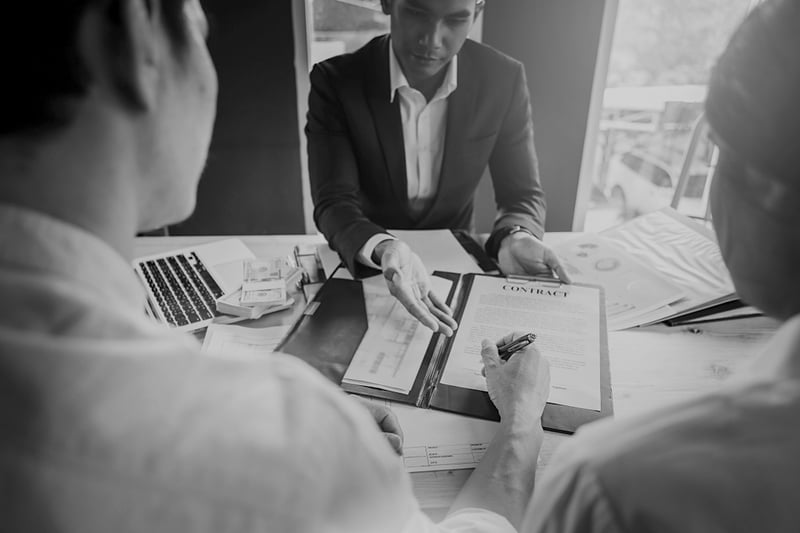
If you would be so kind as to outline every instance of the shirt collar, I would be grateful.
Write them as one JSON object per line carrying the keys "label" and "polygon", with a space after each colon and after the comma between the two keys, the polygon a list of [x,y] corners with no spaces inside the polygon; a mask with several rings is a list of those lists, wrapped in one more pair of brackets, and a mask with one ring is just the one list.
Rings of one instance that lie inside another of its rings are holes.
{"label": "shirt collar", "polygon": [[98,237],[81,228],[33,210],[10,205],[0,204],[0,264],[50,275],[72,282],[102,298],[119,302],[121,306],[144,308],[145,300],[143,288],[136,277],[132,267],[118,252]]}
{"label": "shirt collar", "polygon": [[[390,41],[389,48],[390,90],[389,101],[393,102],[398,90],[405,87],[410,88],[410,86],[397,59]],[[457,88],[458,68],[458,56],[456,55],[452,59],[448,65],[446,74],[441,86],[431,101],[446,98]]]}

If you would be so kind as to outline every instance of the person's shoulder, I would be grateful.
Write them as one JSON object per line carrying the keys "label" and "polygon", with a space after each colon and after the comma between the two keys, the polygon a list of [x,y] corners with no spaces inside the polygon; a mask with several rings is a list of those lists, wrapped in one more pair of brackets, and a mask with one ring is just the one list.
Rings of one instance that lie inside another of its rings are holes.
{"label": "person's shoulder", "polygon": [[316,446],[323,441],[332,446],[336,443],[339,452],[350,453],[355,449],[360,449],[359,456],[361,461],[376,468],[384,461],[385,442],[381,433],[375,430],[377,426],[364,407],[315,369],[297,357],[276,352],[270,355],[269,374],[273,381],[273,386],[279,393],[275,400],[282,406],[281,411],[288,416],[282,417],[275,429],[290,437],[294,450],[307,446]]}
{"label": "person's shoulder", "polygon": [[[569,440],[559,447],[541,479],[537,481],[536,510],[537,514],[580,513],[589,514],[597,509],[614,509],[613,516],[634,530],[645,529],[647,524],[693,524],[684,531],[737,530],[737,524],[750,523],[755,518],[775,524],[772,517],[794,516],[794,503],[779,496],[774,487],[780,487],[783,494],[800,491],[800,482],[795,474],[800,465],[793,452],[800,443],[800,430],[796,429],[796,414],[800,401],[800,386],[790,380],[768,381],[749,380],[729,384],[710,394],[621,419],[596,422],[583,427]],[[769,511],[735,503],[763,498],[765,494],[775,494],[777,498],[767,497],[771,506]],[[765,530],[786,530],[779,527],[766,527]],[[722,515],[716,510],[731,509]]]}
{"label": "person's shoulder", "polygon": [[472,62],[484,69],[488,69],[493,72],[507,73],[515,73],[524,69],[523,64],[514,58],[488,45],[467,39],[462,48],[459,57]]}
{"label": "person's shoulder", "polygon": [[637,415],[621,419],[606,419],[583,426],[559,451],[559,459],[600,472],[620,473],[619,466],[635,470],[639,462],[654,453],[658,454],[660,449],[673,449],[676,444],[690,434],[695,438],[703,438],[702,434],[711,432],[711,426],[719,421],[719,414],[726,411],[727,398],[724,394],[710,395],[660,408]]}
{"label": "person's shoulder", "polygon": [[388,39],[388,35],[380,35],[372,39],[356,50],[331,57],[315,64],[313,70],[324,72],[329,76],[340,78],[360,78],[367,74],[371,74],[375,71],[371,67],[382,52],[387,51]]}
{"label": "person's shoulder", "polygon": [[[773,436],[768,440],[800,442],[800,432],[789,428],[792,424],[780,424],[772,402],[764,402],[763,397],[773,397],[772,391],[780,384],[769,382],[755,382],[741,381],[722,388],[713,393],[658,408],[620,419],[607,419],[586,425],[558,449],[551,465],[556,476],[586,476],[597,479],[612,493],[634,499],[638,497],[630,493],[630,481],[642,477],[658,481],[661,487],[680,487],[687,483],[687,471],[704,476],[703,484],[714,484],[713,471],[724,469],[731,456],[752,444],[751,433]],[[683,470],[674,468],[677,462],[685,466]],[[799,400],[787,399],[787,403],[796,404]],[[719,450],[721,453],[709,454],[707,450]],[[753,461],[761,460],[754,452]],[[763,451],[773,445],[765,443]]]}

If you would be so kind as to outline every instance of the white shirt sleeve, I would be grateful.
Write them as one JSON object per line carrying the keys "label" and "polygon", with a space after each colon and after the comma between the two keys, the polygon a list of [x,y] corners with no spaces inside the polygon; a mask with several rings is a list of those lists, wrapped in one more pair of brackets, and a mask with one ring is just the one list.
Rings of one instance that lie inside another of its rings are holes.
{"label": "white shirt sleeve", "polygon": [[[617,515],[593,466],[583,458],[590,457],[597,448],[596,441],[585,438],[586,430],[559,447],[541,479],[538,480],[531,503],[527,509],[520,531],[528,533],[619,533],[627,530],[618,522]],[[662,494],[663,498],[670,498],[669,494]]]}
{"label": "white shirt sleeve", "polygon": [[478,508],[464,508],[450,514],[441,522],[437,524],[433,522],[421,511],[415,514],[403,529],[403,533],[516,533],[517,531],[506,518],[494,512]]}
{"label": "white shirt sleeve", "polygon": [[371,257],[378,244],[386,240],[396,240],[396,237],[386,233],[379,233],[370,238],[364,245],[359,252],[357,258],[359,262],[365,265],[378,270],[382,270],[380,266],[375,264]]}

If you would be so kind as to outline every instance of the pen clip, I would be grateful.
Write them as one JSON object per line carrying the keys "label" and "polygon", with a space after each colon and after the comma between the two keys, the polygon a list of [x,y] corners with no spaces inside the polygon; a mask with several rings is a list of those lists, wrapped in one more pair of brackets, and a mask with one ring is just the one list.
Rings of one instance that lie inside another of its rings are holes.
{"label": "pen clip", "polygon": [[528,333],[502,346],[498,349],[498,353],[502,360],[507,360],[512,355],[536,341],[537,335],[533,333]]}

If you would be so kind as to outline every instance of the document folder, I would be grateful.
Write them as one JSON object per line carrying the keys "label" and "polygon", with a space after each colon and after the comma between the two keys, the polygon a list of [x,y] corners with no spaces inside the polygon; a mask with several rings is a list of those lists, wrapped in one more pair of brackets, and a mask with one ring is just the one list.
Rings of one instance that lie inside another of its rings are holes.
{"label": "document folder", "polygon": [[329,379],[339,385],[368,327],[367,317],[361,281],[333,278],[326,281],[276,350],[297,356],[313,366]]}
{"label": "document folder", "polygon": [[[613,405],[610,381],[610,370],[604,294],[601,287],[581,284],[572,284],[581,287],[591,287],[599,292],[600,321],[599,328],[599,349],[600,409],[596,410],[569,406],[550,402],[546,405],[542,418],[542,424],[545,429],[568,433],[572,433],[581,425],[613,414]],[[431,395],[424,407],[428,407],[493,420],[500,420],[499,414],[487,392],[448,385],[440,382],[442,371],[446,367],[455,336],[445,343],[437,365],[438,369],[432,377]],[[468,274],[463,277],[461,292],[462,296],[457,305],[455,313],[456,318],[460,323],[472,284],[477,276],[485,276],[480,274]]]}
{"label": "document folder", "polygon": [[[335,278],[326,282],[318,296],[321,306],[308,316],[304,316],[279,349],[300,356],[319,369],[347,392],[390,400],[425,408],[433,408],[491,420],[499,420],[499,414],[485,391],[442,383],[442,376],[447,366],[456,336],[463,331],[462,327],[449,339],[439,334],[432,335],[410,391],[406,393],[341,381],[367,329],[367,319],[364,313],[364,297],[360,283]],[[605,303],[601,287],[574,284],[570,287],[591,287],[596,293],[599,318],[597,352],[590,355],[599,358],[600,401],[598,409],[580,408],[549,402],[544,411],[542,423],[546,429],[571,433],[583,424],[612,414],[613,409],[610,382],[607,330],[605,320]],[[437,272],[433,275],[453,281],[447,301],[454,309],[455,318],[461,322],[474,280],[480,276],[496,279],[502,278],[480,274],[459,274]],[[328,308],[321,314],[323,304],[336,301],[333,311]],[[570,332],[563,335],[564,342],[569,342]]]}

